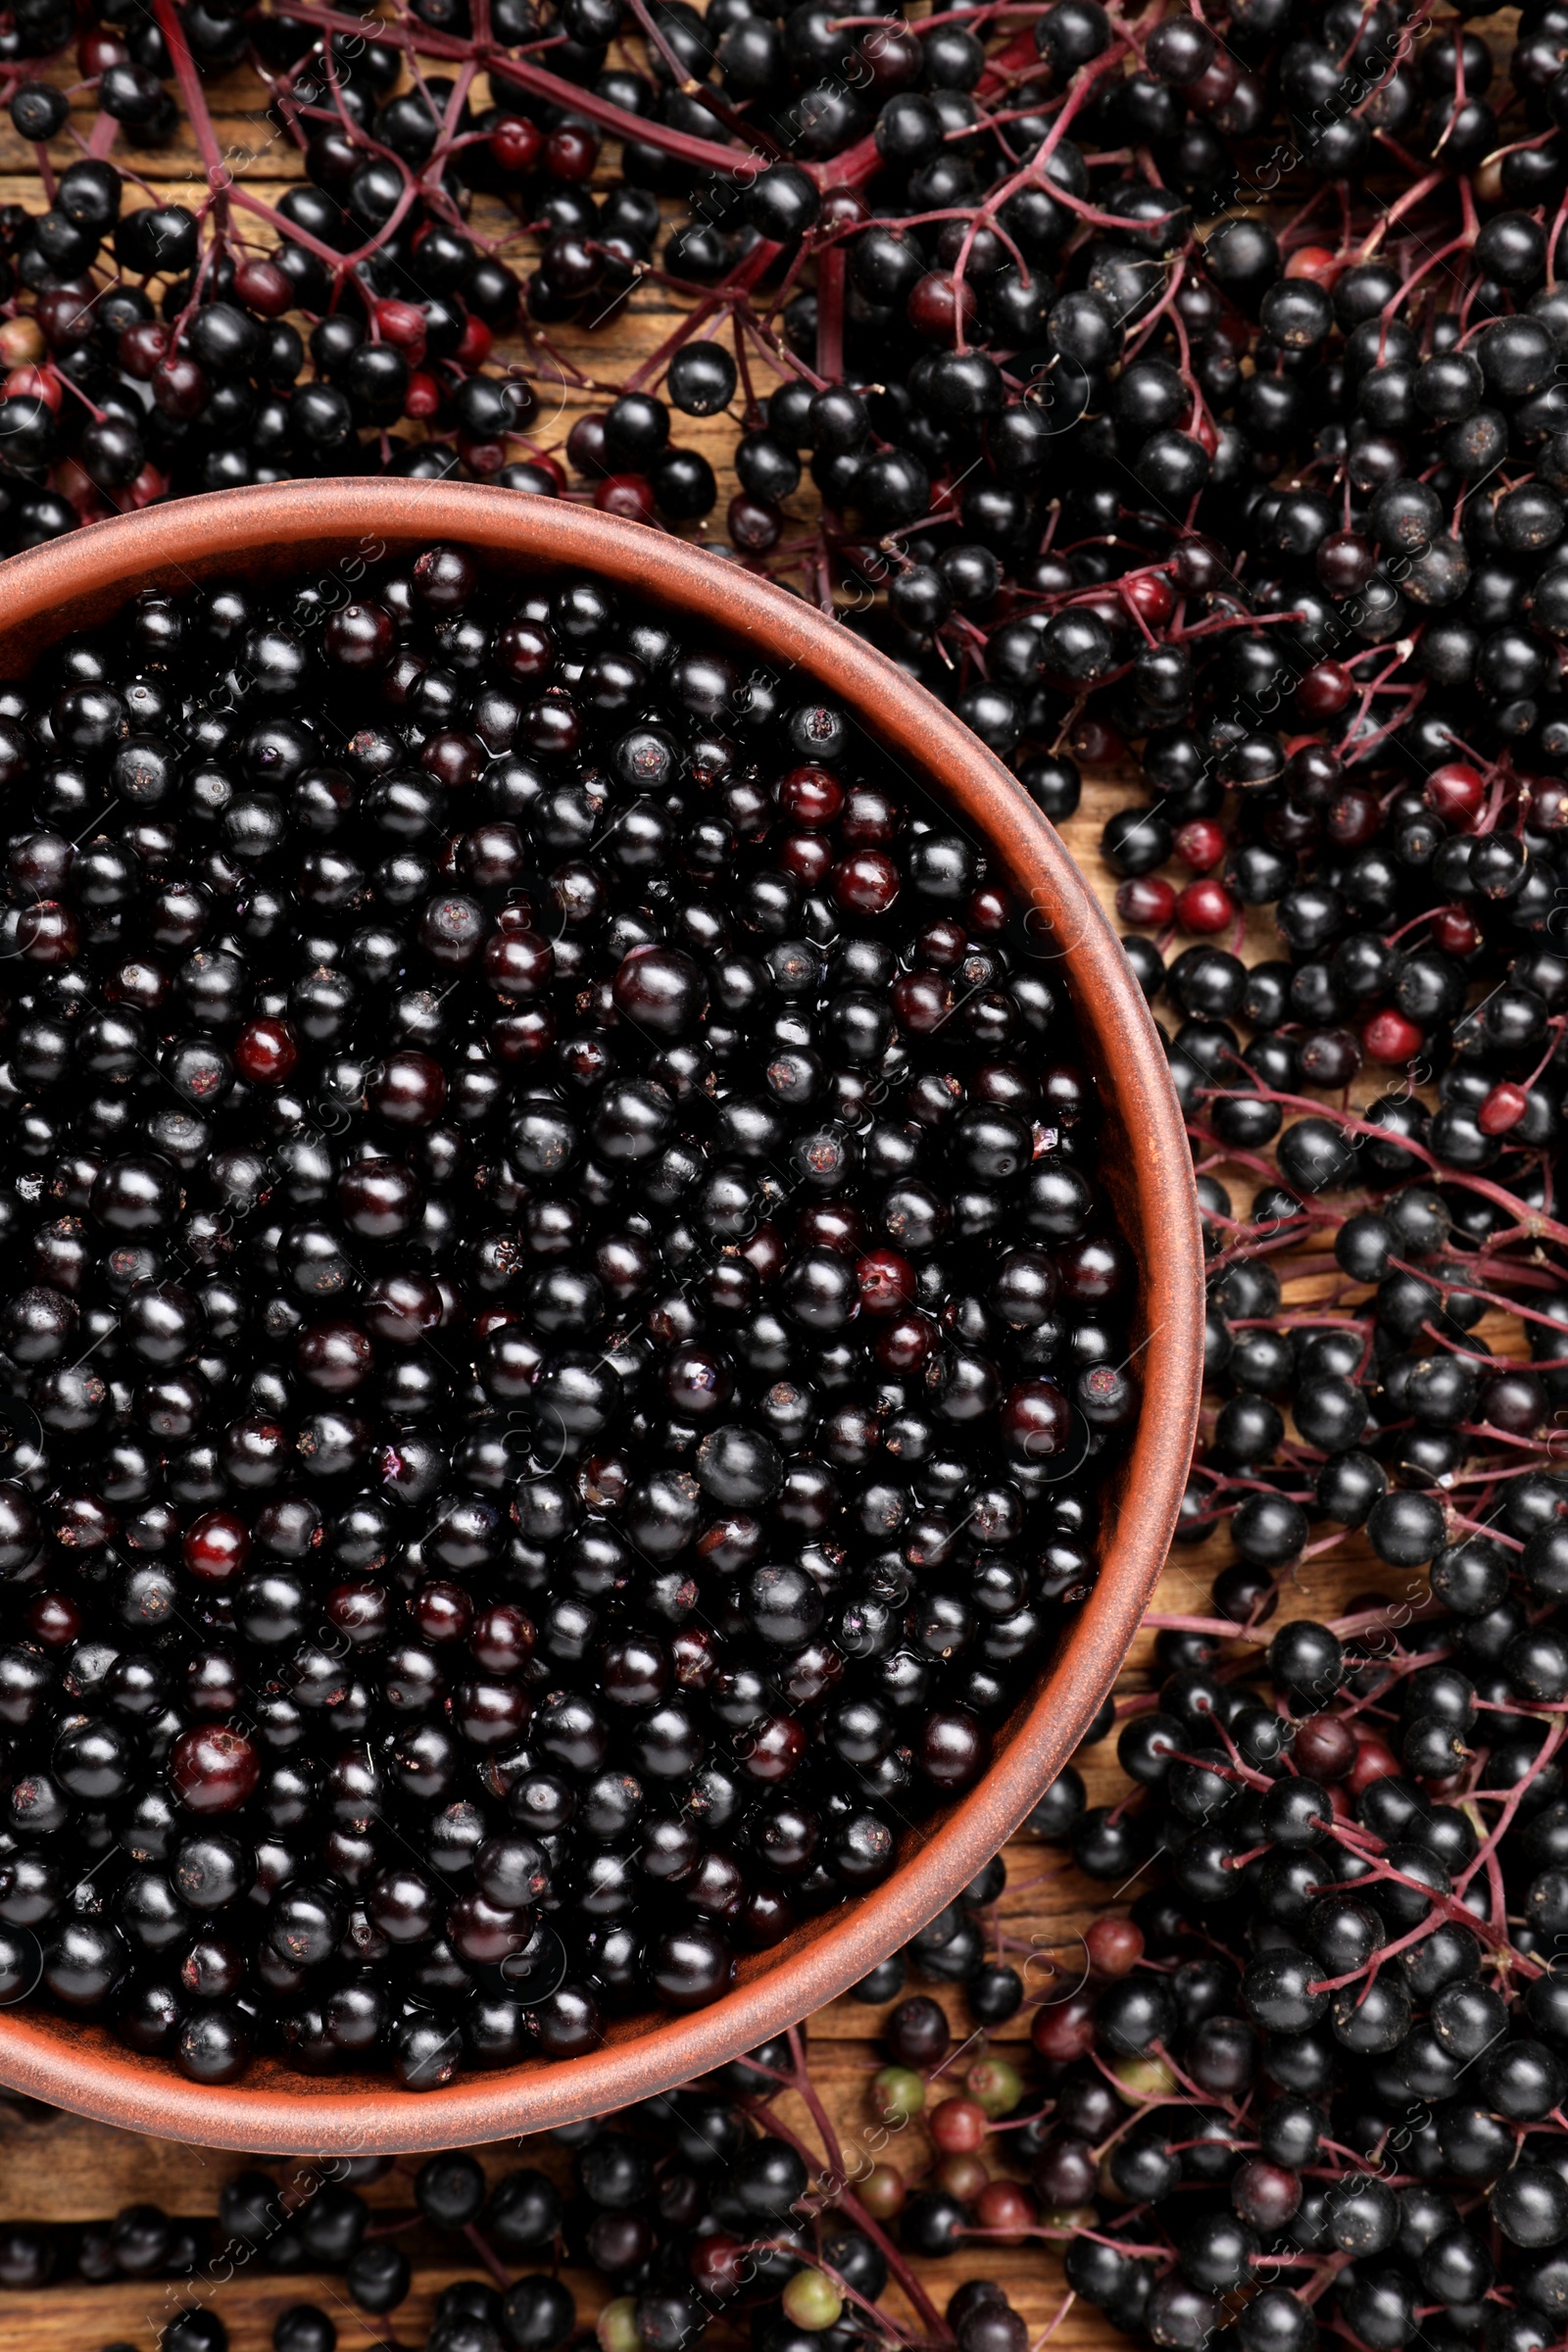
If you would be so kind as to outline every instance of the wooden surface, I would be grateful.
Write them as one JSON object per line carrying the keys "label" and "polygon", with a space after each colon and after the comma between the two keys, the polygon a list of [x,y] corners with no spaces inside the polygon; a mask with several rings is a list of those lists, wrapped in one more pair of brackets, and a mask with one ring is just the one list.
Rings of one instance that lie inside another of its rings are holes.
{"label": "wooden surface", "polygon": [[[221,2184],[248,2160],[109,2131],[45,2111],[27,2112],[0,2103],[0,2222],[76,2223],[107,2219],[131,2201],[154,2201],[175,2216],[213,2216]],[[418,2274],[415,2294],[390,2322],[372,2322],[349,2305],[339,2279],[240,2274],[195,2289],[225,2318],[234,2352],[265,2352],[276,2313],[302,2298],[321,2302],[334,2316],[345,2352],[388,2340],[416,2345],[433,2296],[452,2277],[482,2275],[479,2262],[452,2269],[453,2241],[412,2229],[406,2242]],[[663,341],[679,306],[656,286],[638,290],[597,333],[554,326],[549,338],[564,368],[537,342],[503,345],[497,358],[520,361],[537,382],[550,426],[537,431],[540,446],[560,449],[572,417],[595,403],[595,385],[622,376]],[[0,2342],[8,2352],[79,2352],[120,2340],[146,2347],[192,2291],[175,2280],[99,2287],[69,2285],[0,2296]],[[1077,1980],[1078,1932],[1108,1900],[1107,1890],[1078,1878],[1052,1850],[1024,1838],[1008,1849],[1009,1886],[999,1911],[1006,1953],[1034,1988]],[[846,1999],[809,2021],[814,2078],[847,2147],[874,2132],[864,2086],[881,2059],[874,2038],[877,2014]],[[297,156],[266,120],[261,85],[241,73],[210,85],[220,142],[245,185],[269,200],[299,173]],[[1054,2253],[1034,2247],[969,2253],[950,2263],[921,2265],[939,2305],[964,2276],[1002,2276],[1038,2336],[1061,2312],[1064,2285]],[[1383,1568],[1354,1537],[1304,1565],[1281,1613],[1327,1616],[1363,1590],[1397,1591],[1409,1580]],[[1113,887],[1097,855],[1101,825],[1127,793],[1112,776],[1092,777],[1063,837],[1108,907]],[[1213,1572],[1231,1556],[1226,1537],[1173,1555],[1157,1595],[1162,1611],[1204,1612]],[[143,175],[147,199],[199,202],[202,186],[194,147],[186,132],[155,156],[116,155]],[[30,154],[0,115],[0,199],[42,209]],[[724,460],[735,434],[731,419],[678,419],[677,439],[708,454],[719,474],[721,505],[736,486]],[[1076,2352],[1119,2341],[1092,2311],[1068,2309],[1052,2340]],[[565,2151],[527,2141],[482,2151],[492,2173],[523,2160],[565,2176]],[[1081,1758],[1095,1802],[1121,1791],[1112,1737]],[[366,2191],[389,2223],[411,2212],[411,2166],[398,2169]],[[930,2160],[925,2134],[917,2124],[896,2138],[886,2155],[913,2180]],[[1119,1687],[1125,1695],[1150,1687],[1152,1640],[1138,1642]],[[571,2275],[584,2318],[596,2309],[601,2291],[587,2276]],[[482,202],[472,223],[494,234],[506,223],[499,207]],[[939,1989],[962,2036],[971,2031],[959,1995]],[[1287,1299],[1320,1298],[1328,1286],[1319,1278],[1287,1289]],[[1027,2012],[999,2035],[1004,2048],[1025,2041]],[[57,170],[78,150],[66,138],[50,151]],[[532,257],[520,239],[505,249],[514,266]],[[48,76],[67,83],[75,69],[58,66]],[[803,495],[792,510],[805,524],[810,512]],[[258,229],[259,251],[273,240]]]}

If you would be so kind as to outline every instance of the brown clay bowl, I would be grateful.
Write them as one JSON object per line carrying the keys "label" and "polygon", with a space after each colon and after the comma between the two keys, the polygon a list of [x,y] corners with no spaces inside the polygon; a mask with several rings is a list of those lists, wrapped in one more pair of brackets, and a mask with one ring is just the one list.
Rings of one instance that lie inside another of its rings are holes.
{"label": "brown clay bowl", "polygon": [[1155,1030],[1117,941],[1053,828],[973,734],[885,659],[813,607],[670,536],[552,500],[451,482],[345,480],[276,485],[198,497],[96,524],[0,564],[0,675],[17,677],[60,635],[103,622],[135,591],[154,585],[179,590],[218,576],[358,578],[365,564],[445,537],[480,550],[491,569],[523,577],[564,568],[591,571],[750,659],[794,671],[849,708],[883,748],[984,843],[1031,907],[1041,949],[1069,995],[1103,1103],[1102,1178],[1141,1268],[1135,1334],[1144,1397],[1134,1439],[1103,1502],[1098,1586],[1063,1633],[1054,1656],[996,1738],[994,1763],[976,1788],[906,1837],[896,1871],[883,1885],[741,1964],[735,1990],[706,2010],[616,2019],[594,2055],[460,2078],[447,2088],[415,2095],[376,2076],[307,2077],[265,2059],[239,2084],[209,2088],[122,2046],[102,2028],[29,2009],[0,2011],[0,2082],[112,2126],[223,2147],[316,2154],[401,2152],[477,2143],[611,2111],[708,2072],[830,2001],[903,1944],[957,1893],[1019,1824],[1066,1761],[1112,1684],[1167,1552],[1195,1432],[1201,1372],[1202,1262],[1188,1145]]}

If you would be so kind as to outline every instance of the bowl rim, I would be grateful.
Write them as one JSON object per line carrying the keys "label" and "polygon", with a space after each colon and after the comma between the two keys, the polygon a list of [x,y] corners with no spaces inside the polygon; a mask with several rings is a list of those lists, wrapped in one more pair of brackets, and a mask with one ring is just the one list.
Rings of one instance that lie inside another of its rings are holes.
{"label": "bowl rim", "polygon": [[1196,1431],[1202,1371],[1203,1264],[1190,1152],[1157,1032],[1123,950],[1065,846],[1008,770],[947,708],[834,616],[730,562],[672,536],[559,500],[453,481],[349,478],[257,486],[191,497],[92,524],[0,564],[0,670],[7,674],[70,627],[91,626],[143,587],[184,588],[248,564],[290,577],[348,543],[373,562],[400,545],[458,539],[503,564],[586,570],[755,647],[770,668],[798,669],[845,703],[1000,855],[1053,930],[1080,1026],[1133,1143],[1123,1174],[1142,1233],[1143,1401],[1094,1591],[1059,1642],[1006,1746],[930,1837],[880,1886],[808,1925],[810,1935],[709,2008],[668,2017],[584,2056],[460,2076],[448,2086],[416,2093],[373,2078],[309,2077],[271,2066],[276,2079],[205,2086],[116,2043],[105,2029],[49,2012],[0,2011],[0,2082],[102,2123],[223,2148],[336,2157],[474,2145],[612,2111],[700,2076],[822,2007],[904,1943],[976,1875],[1056,1777],[1114,1680],[1167,1555]]}

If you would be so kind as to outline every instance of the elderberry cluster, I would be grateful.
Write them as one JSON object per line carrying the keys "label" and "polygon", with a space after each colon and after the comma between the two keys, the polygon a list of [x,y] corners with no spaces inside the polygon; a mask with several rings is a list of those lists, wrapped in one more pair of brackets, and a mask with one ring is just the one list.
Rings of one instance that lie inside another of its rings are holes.
{"label": "elderberry cluster", "polygon": [[42,1995],[216,2082],[267,2044],[313,2068],[387,2061],[415,2088],[474,2066],[593,2047],[607,2008],[709,2002],[730,1986],[736,1959],[887,1875],[905,1822],[972,1784],[1064,1612],[1094,1585],[1095,1487],[1135,1413],[1132,1261],[1094,1180],[1095,1090],[1005,890],[844,714],[635,613],[586,577],[512,591],[440,546],[343,604],[311,583],[274,605],[238,586],[139,597],[97,637],[67,639],[0,709],[10,824],[5,911],[8,1291],[0,1314],[14,1475],[2,1485],[0,1935],[6,1996]]}
{"label": "elderberry cluster", "polygon": [[[1055,815],[1075,804],[1074,753],[1102,760],[1135,742],[1165,798],[1255,787],[1239,858],[1200,863],[1180,917],[1201,934],[1289,886],[1264,809],[1290,741],[1265,723],[1284,699],[1309,729],[1337,720],[1347,760],[1425,754],[1443,724],[1477,753],[1555,740],[1552,592],[1532,593],[1560,532],[1557,250],[1568,38],[1552,5],[1524,12],[1505,80],[1480,35],[1350,1],[1239,0],[1210,21],[1062,0],[1033,16],[841,17],[823,0],[775,14],[760,0],[493,1],[424,0],[364,31],[194,0],[152,22],[112,1],[102,24],[77,31],[77,67],[101,113],[93,153],[52,182],[47,210],[4,212],[6,545],[26,546],[117,506],[296,473],[455,471],[679,529],[708,526],[723,459],[739,479],[717,548],[830,602],[953,702]],[[242,60],[260,72],[307,175],[276,200],[140,206],[108,148],[115,134],[155,148],[184,111],[210,172],[222,171],[202,79]],[[55,0],[31,0],[0,70],[19,133],[60,139],[71,106],[23,62],[66,37]],[[590,350],[638,286],[674,298],[674,327],[630,380],[606,380]],[[703,422],[702,449],[671,440],[672,412]],[[1142,921],[1165,890],[1143,866]],[[522,365],[492,346],[526,332]]]}
{"label": "elderberry cluster", "polygon": [[1120,1882],[1157,1853],[1156,1878],[1098,1955],[1102,1986],[1036,2012],[1033,2040],[1054,2076],[1054,2123],[1035,2175],[1063,2235],[1068,2282],[1125,2331],[1194,2352],[1223,2330],[1250,2352],[1311,2352],[1323,2326],[1385,2352],[1420,2337],[1495,2352],[1534,2352],[1560,2339],[1568,2298],[1568,2161],[1560,2108],[1568,2085],[1568,2005],[1558,1962],[1568,1925],[1568,1814],[1559,1754],[1568,1649],[1558,1611],[1568,1548],[1568,1486],[1538,1472],[1507,1485],[1488,1526],[1438,1554],[1427,1600],[1404,1612],[1370,1594],[1334,1627],[1299,1618],[1264,1635],[1279,1593],[1258,1581],[1244,1612],[1233,1570],[1219,1580],[1211,1628],[1161,1631],[1158,1697],[1126,1705],[1118,1750],[1133,1801],[1086,1811],[1081,1779],[1065,1774],[1040,1816],[1092,1878]]}
{"label": "elderberry cluster", "polygon": [[[303,2296],[277,2313],[273,2352],[334,2352],[346,2298],[408,2343],[409,2298],[422,2266],[483,2265],[487,2274],[443,2285],[420,2342],[426,2352],[555,2352],[579,2335],[577,2300],[560,2269],[589,2270],[609,2291],[592,2329],[598,2352],[689,2352],[716,2326],[728,2336],[740,2326],[760,2352],[864,2352],[902,2339],[880,2298],[895,2285],[917,2309],[927,2341],[966,2352],[1026,2352],[1027,2328],[996,2280],[974,2278],[947,2296],[946,2319],[871,2209],[887,2166],[845,2180],[843,2166],[808,2164],[801,2142],[772,2129],[769,2102],[790,2087],[816,2096],[798,2035],[765,2044],[710,2079],[602,2120],[562,2128],[534,2145],[541,2164],[510,2169],[492,2180],[469,2153],[437,2154],[418,2166],[388,2158],[338,2160],[327,2169],[300,2167],[282,2180],[252,2167],[224,2184],[216,2225],[199,2232],[203,2256],[276,2278],[299,2278]],[[228,2352],[220,2298],[175,2310],[160,2339],[167,2352]],[[131,2207],[105,2235],[122,2251],[123,2275],[150,2277],[149,2259],[171,2228],[156,2207]],[[54,2250],[42,2231],[16,2230],[0,2237],[4,2284],[43,2285]],[[321,2301],[305,2299],[323,2271],[343,2285]],[[935,2004],[910,2002],[893,2020],[907,2043],[913,2011]],[[928,2022],[921,2044],[929,2060],[939,2046]],[[904,2243],[916,2241],[911,2201]]]}

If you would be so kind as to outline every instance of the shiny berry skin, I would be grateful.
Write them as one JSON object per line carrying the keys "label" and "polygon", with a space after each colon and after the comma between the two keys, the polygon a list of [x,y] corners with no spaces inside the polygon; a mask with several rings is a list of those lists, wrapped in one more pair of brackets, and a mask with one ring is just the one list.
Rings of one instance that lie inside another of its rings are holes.
{"label": "shiny berry skin", "polygon": [[914,1268],[908,1260],[890,1250],[883,1250],[870,1252],[857,1263],[856,1276],[861,1307],[868,1315],[891,1316],[909,1306],[915,1295],[916,1280]]}
{"label": "shiny berry skin", "polygon": [[927,2121],[927,2129],[934,2144],[945,2154],[975,2154],[983,2144],[988,2131],[987,2119],[983,2109],[972,2100],[960,2097],[946,2099],[930,2111]]}
{"label": "shiny berry skin", "polygon": [[186,1570],[203,1585],[225,1586],[242,1574],[251,1554],[251,1537],[243,1519],[229,1511],[212,1511],[197,1517],[185,1532],[182,1542],[182,1554]]}
{"label": "shiny berry skin", "polygon": [[170,1760],[170,1782],[185,1808],[201,1815],[232,1812],[245,1804],[254,1792],[260,1776],[260,1764],[253,1744],[244,1735],[215,1727],[186,1732],[175,1741]]}
{"label": "shiny berry skin", "polygon": [[795,823],[813,830],[829,825],[836,819],[844,806],[844,790],[836,778],[821,768],[801,767],[786,772],[779,785],[779,805]]}
{"label": "shiny berry skin", "polygon": [[849,913],[877,917],[889,912],[900,895],[901,879],[892,858],[873,850],[861,850],[833,867],[831,888],[835,902]]}
{"label": "shiny berry skin", "polygon": [[1221,884],[1211,879],[1202,879],[1189,884],[1177,896],[1174,912],[1177,925],[1181,930],[1200,936],[1214,935],[1227,929],[1236,921],[1239,911],[1235,902]]}
{"label": "shiny berry skin", "polygon": [[1107,1916],[1093,1921],[1086,1934],[1085,1941],[1090,1963],[1099,1976],[1110,1978],[1125,1977],[1142,1957],[1145,1943],[1143,1934],[1134,1921]]}
{"label": "shiny berry skin", "polygon": [[1174,840],[1177,857],[1196,874],[1207,874],[1223,860],[1228,846],[1223,828],[1213,819],[1193,819],[1178,829]]}
{"label": "shiny berry skin", "polygon": [[1438,815],[1456,827],[1466,828],[1479,813],[1484,803],[1486,790],[1484,778],[1475,768],[1461,762],[1448,762],[1435,769],[1426,780],[1423,793],[1427,806]]}
{"label": "shiny berry skin", "polygon": [[1377,1061],[1396,1065],[1407,1063],[1420,1053],[1425,1042],[1424,1033],[1412,1022],[1392,1008],[1385,1007],[1370,1017],[1361,1030],[1362,1044],[1369,1057]]}
{"label": "shiny berry skin", "polygon": [[1177,892],[1173,884],[1156,875],[1140,875],[1126,878],[1118,884],[1115,899],[1116,913],[1122,921],[1145,928],[1161,928],[1173,922],[1177,906]]}
{"label": "shiny berry skin", "polygon": [[1501,1082],[1492,1088],[1477,1111],[1477,1124],[1482,1134],[1488,1136],[1499,1136],[1515,1128],[1524,1117],[1528,1108],[1528,1096],[1524,1088],[1508,1082]]}
{"label": "shiny berry skin", "polygon": [[1302,675],[1296,687],[1297,702],[1304,716],[1313,721],[1319,721],[1335,716],[1348,705],[1354,691],[1354,682],[1350,673],[1338,662],[1320,662]]}
{"label": "shiny berry skin", "polygon": [[490,132],[490,150],[501,170],[510,173],[521,174],[535,169],[544,145],[543,137],[536,125],[520,117],[504,116]]}
{"label": "shiny berry skin", "polygon": [[1446,906],[1438,909],[1431,921],[1431,935],[1435,945],[1451,956],[1466,957],[1473,954],[1480,944],[1480,933],[1473,918],[1467,910],[1459,906]]}
{"label": "shiny berry skin", "polygon": [[250,1022],[240,1031],[233,1048],[235,1064],[241,1075],[254,1084],[265,1086],[281,1086],[291,1074],[299,1061],[298,1041],[292,1026],[285,1021],[266,1019]]}

